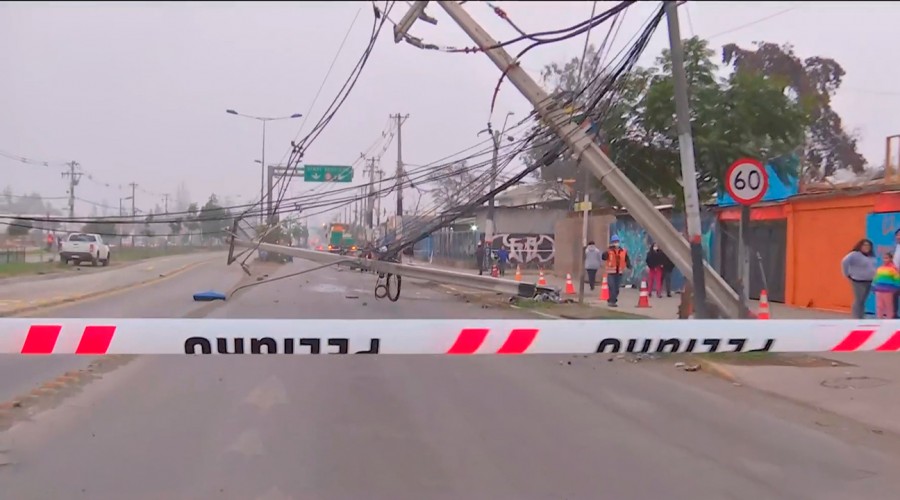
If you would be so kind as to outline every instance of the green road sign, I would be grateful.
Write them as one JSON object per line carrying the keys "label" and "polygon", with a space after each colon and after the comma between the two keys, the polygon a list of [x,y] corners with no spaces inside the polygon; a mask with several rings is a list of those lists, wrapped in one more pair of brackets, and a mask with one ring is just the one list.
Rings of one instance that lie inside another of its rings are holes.
{"label": "green road sign", "polygon": [[314,165],[305,165],[304,170],[304,181],[309,182],[351,182],[353,179],[353,170],[351,166]]}

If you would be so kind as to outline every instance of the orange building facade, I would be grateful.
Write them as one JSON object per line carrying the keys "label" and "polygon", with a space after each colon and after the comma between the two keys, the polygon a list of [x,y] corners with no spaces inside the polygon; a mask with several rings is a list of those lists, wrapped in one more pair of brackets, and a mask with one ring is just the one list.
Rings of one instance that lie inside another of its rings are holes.
{"label": "orange building facade", "polygon": [[[849,312],[853,293],[840,271],[840,261],[860,239],[866,238],[866,220],[869,215],[875,213],[899,213],[896,219],[900,224],[900,192],[858,192],[853,194],[838,191],[824,194],[799,195],[782,202],[763,204],[751,209],[751,221],[787,220],[787,245],[785,261],[785,303],[789,305],[844,312]],[[731,208],[720,212],[718,217],[721,222],[739,220],[740,208]],[[892,234],[900,226],[886,228]]]}

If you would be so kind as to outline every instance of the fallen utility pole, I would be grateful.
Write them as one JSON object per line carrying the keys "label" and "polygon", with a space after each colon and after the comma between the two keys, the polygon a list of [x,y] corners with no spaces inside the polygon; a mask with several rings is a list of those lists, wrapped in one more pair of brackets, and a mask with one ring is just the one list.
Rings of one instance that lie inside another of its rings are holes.
{"label": "fallen utility pole", "polygon": [[[420,279],[450,285],[530,298],[546,293],[554,294],[558,291],[551,287],[540,286],[487,276],[481,276],[447,270],[401,264],[385,261],[366,259],[279,245],[256,242],[232,237],[231,242],[234,247],[262,250],[266,252],[287,255],[323,264],[350,264],[354,267],[416,279]],[[233,255],[234,251],[230,248],[229,255]],[[229,263],[234,260],[231,256]]]}
{"label": "fallen utility pole", "polygon": [[[514,85],[532,104],[545,124],[551,128],[615,198],[627,208],[629,212],[662,248],[685,276],[692,276],[692,259],[688,243],[618,167],[606,156],[595,142],[578,126],[571,122],[569,114],[542,89],[495,40],[465,12],[461,5],[454,1],[439,1],[438,3],[448,14],[486,54]],[[704,261],[703,266],[706,287],[711,300],[724,316],[739,319],[741,306],[738,296],[724,280]],[[695,179],[684,179],[685,183]]]}

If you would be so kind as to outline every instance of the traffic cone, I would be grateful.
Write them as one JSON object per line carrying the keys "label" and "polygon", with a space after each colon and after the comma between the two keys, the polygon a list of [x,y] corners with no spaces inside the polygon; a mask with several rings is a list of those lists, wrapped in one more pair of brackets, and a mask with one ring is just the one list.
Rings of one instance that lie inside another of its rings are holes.
{"label": "traffic cone", "polygon": [[603,276],[601,283],[599,300],[604,301],[609,301],[609,290],[607,278],[606,276]]}
{"label": "traffic cone", "polygon": [[537,284],[539,286],[547,286],[547,282],[546,280],[542,269],[540,269],[539,272],[539,276]]}
{"label": "traffic cone", "polygon": [[565,294],[568,295],[575,295],[576,293],[574,286],[572,282],[571,275],[567,272],[565,287]]}
{"label": "traffic cone", "polygon": [[646,281],[642,279],[641,283],[640,288],[639,300],[637,306],[639,308],[650,308],[651,306],[649,300],[649,292]]}
{"label": "traffic cone", "polygon": [[762,290],[760,294],[759,305],[759,310],[757,315],[757,319],[765,320],[766,319],[770,319],[770,314],[768,298],[766,290]]}
{"label": "traffic cone", "polygon": [[519,264],[517,264],[514,280],[521,283],[522,277],[521,269]]}

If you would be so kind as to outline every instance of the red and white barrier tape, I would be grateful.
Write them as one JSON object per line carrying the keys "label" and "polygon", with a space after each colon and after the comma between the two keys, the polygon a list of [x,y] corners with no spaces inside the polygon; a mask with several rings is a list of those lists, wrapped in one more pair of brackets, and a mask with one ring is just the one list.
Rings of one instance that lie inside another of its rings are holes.
{"label": "red and white barrier tape", "polygon": [[774,320],[763,322],[748,320],[604,320],[600,321],[516,320],[276,320],[254,319],[52,319],[11,318],[0,320],[0,353],[13,354],[321,354],[571,354],[638,352],[651,353],[674,352],[797,352],[900,351],[900,321],[812,320]]}

